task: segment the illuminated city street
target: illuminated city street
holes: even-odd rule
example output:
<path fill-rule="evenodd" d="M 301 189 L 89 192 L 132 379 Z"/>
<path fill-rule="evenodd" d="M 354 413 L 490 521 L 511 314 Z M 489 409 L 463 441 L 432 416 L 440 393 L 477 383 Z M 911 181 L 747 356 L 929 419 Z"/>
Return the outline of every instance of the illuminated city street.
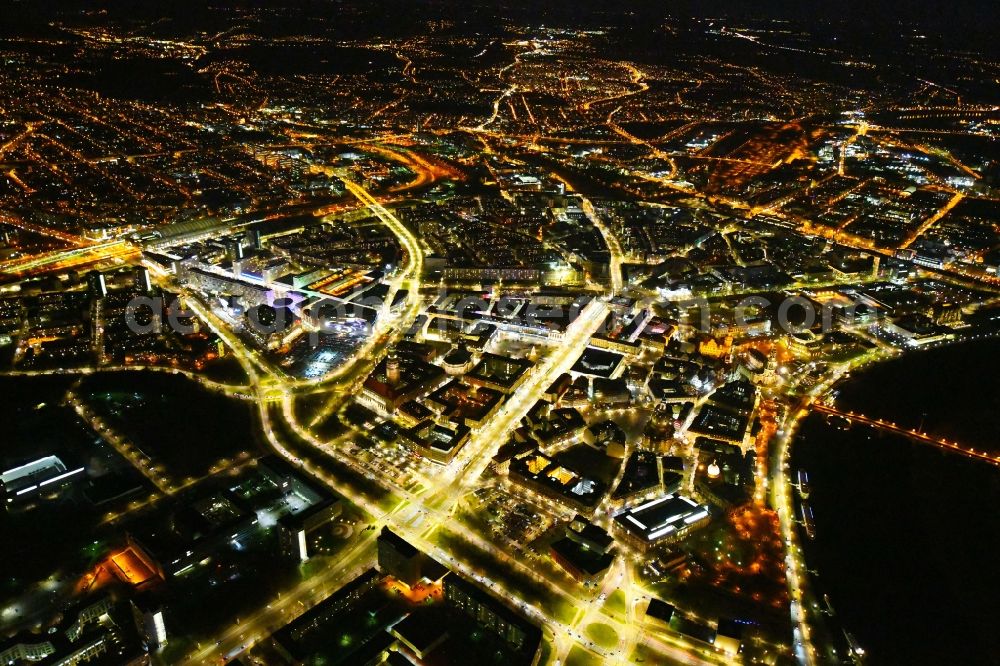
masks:
<path fill-rule="evenodd" d="M 997 576 L 990 562 L 1000 458 L 996 380 L 1000 336 L 1000 53 L 987 6 L 743 6 L 730 0 L 684 9 L 656 3 L 357 3 L 228 2 L 205 5 L 0 1 L 0 382 L 5 427 L 0 468 L 0 663 L 464 666 L 974 664 L 998 654 Z"/>

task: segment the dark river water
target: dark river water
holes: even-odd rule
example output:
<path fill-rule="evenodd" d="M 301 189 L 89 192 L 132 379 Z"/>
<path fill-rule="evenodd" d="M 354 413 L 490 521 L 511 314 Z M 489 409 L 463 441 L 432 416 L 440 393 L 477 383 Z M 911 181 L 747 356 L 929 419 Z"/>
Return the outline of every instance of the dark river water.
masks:
<path fill-rule="evenodd" d="M 836 612 L 833 626 L 848 629 L 867 652 L 871 664 L 1000 664 L 1000 468 L 857 425 L 845 431 L 814 414 L 804 422 L 793 450 L 793 466 L 807 469 L 812 488 L 809 501 L 815 516 L 816 539 L 803 538 L 807 563 L 819 576 L 814 580 L 819 593 L 828 593 Z M 873 369 L 843 385 L 837 405 L 924 430 L 974 447 L 1000 453 L 1000 341 L 992 340 L 922 352 Z"/>

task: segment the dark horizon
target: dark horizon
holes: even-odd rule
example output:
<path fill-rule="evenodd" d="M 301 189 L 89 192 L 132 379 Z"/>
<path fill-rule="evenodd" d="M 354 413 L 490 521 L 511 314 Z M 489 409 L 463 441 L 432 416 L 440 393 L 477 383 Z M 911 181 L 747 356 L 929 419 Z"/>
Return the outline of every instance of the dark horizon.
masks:
<path fill-rule="evenodd" d="M 1000 652 L 1000 582 L 988 547 L 1000 534 L 997 364 L 1000 354 L 1000 16 L 987 2 L 707 2 L 275 0 L 0 0 L 0 584 L 0 665 L 86 660 L 89 666 L 390 664 L 396 666 L 610 666 L 681 663 L 702 666 L 866 666 L 986 662 Z"/>

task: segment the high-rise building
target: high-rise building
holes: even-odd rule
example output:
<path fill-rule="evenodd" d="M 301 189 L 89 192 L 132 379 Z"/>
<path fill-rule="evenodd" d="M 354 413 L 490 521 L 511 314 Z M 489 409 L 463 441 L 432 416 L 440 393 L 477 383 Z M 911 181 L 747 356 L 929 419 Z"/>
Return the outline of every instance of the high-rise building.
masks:
<path fill-rule="evenodd" d="M 424 554 L 387 527 L 383 527 L 377 539 L 377 554 L 378 568 L 383 574 L 391 576 L 397 580 L 411 586 L 417 583 L 421 578 L 421 571 Z"/>
<path fill-rule="evenodd" d="M 339 515 L 342 510 L 342 503 L 336 498 L 327 498 L 297 514 L 284 516 L 278 520 L 278 531 L 279 541 L 283 554 L 288 558 L 300 561 L 305 561 L 310 558 L 308 533 L 328 523 Z"/>
<path fill-rule="evenodd" d="M 103 298 L 107 296 L 108 292 L 105 276 L 98 271 L 90 271 L 87 275 L 88 292 L 92 298 Z"/>
<path fill-rule="evenodd" d="M 148 293 L 152 291 L 152 284 L 149 269 L 145 267 L 137 267 L 135 271 L 134 281 L 134 285 L 136 289 L 144 293 Z"/>
<path fill-rule="evenodd" d="M 168 636 L 164 619 L 164 612 L 161 606 L 152 602 L 148 599 L 138 599 L 130 601 L 135 623 L 141 637 L 147 649 L 154 651 L 158 649 L 167 642 Z"/>
<path fill-rule="evenodd" d="M 234 262 L 244 259 L 244 249 L 242 241 L 239 237 L 228 238 L 226 242 L 226 252 L 229 259 Z"/>
<path fill-rule="evenodd" d="M 262 232 L 258 229 L 251 229 L 247 234 L 247 240 L 251 247 L 257 250 L 262 249 Z"/>

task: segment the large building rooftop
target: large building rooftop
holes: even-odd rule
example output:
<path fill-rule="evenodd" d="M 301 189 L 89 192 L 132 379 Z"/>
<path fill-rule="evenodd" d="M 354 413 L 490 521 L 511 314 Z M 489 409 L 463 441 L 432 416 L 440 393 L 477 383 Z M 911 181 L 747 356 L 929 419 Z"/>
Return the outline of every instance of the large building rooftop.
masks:
<path fill-rule="evenodd" d="M 644 503 L 621 512 L 614 517 L 616 523 L 632 534 L 649 543 L 671 536 L 694 524 L 701 522 L 709 517 L 709 508 L 683 496 L 672 494 L 664 496 Z"/>
<path fill-rule="evenodd" d="M 10 501 L 17 497 L 34 495 L 59 482 L 67 482 L 70 478 L 82 475 L 84 471 L 83 467 L 76 468 L 71 470 L 56 456 L 50 455 L 8 470 L 0 474 L 0 485 Z"/>

